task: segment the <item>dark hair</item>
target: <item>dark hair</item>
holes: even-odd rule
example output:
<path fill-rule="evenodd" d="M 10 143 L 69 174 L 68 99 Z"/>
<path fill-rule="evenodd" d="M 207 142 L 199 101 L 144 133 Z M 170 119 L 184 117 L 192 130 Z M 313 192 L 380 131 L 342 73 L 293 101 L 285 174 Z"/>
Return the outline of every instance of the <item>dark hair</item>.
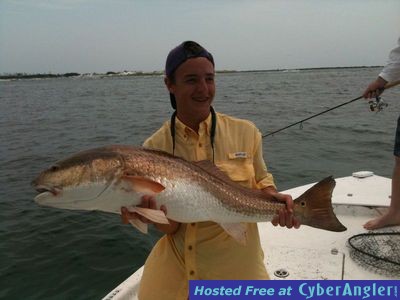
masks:
<path fill-rule="evenodd" d="M 167 57 L 165 69 L 165 74 L 169 80 L 175 81 L 175 72 L 178 67 L 188 59 L 192 58 L 201 57 L 206 57 L 215 67 L 214 60 L 212 54 L 207 51 L 207 50 L 197 43 L 193 41 L 185 41 L 170 51 Z M 175 96 L 170 93 L 170 99 L 172 107 L 176 110 L 176 103 Z"/>

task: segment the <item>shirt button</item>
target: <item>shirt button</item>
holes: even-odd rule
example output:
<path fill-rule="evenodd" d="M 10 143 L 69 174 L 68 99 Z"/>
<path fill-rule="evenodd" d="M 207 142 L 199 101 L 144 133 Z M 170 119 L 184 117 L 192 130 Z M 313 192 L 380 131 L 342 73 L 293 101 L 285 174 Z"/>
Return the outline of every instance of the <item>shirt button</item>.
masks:
<path fill-rule="evenodd" d="M 199 143 L 199 147 L 202 147 L 202 143 Z"/>
<path fill-rule="evenodd" d="M 189 250 L 192 250 L 193 247 L 190 245 L 188 247 Z"/>
<path fill-rule="evenodd" d="M 189 274 L 193 276 L 195 272 L 192 270 L 191 270 Z"/>
<path fill-rule="evenodd" d="M 195 223 L 191 223 L 191 227 L 192 225 L 193 227 L 197 224 Z"/>

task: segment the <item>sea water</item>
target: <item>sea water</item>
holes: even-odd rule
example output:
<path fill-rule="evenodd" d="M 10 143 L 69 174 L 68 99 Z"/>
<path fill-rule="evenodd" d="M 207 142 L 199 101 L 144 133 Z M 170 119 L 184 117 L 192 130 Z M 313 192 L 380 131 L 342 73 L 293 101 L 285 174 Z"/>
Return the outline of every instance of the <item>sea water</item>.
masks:
<path fill-rule="evenodd" d="M 59 159 L 78 151 L 109 144 L 124 144 L 139 145 L 168 119 L 172 112 L 162 76 L 134 76 L 128 77 L 60 78 L 56 79 L 0 81 L 0 299 L 100 299 L 142 265 L 159 235 L 156 231 L 143 235 L 130 226 L 121 224 L 119 216 L 104 213 L 68 211 L 39 207 L 33 201 L 35 193 L 29 183 L 40 171 Z M 380 113 L 370 112 L 367 101 L 359 100 L 264 139 L 262 143 L 265 160 L 280 190 L 317 181 L 329 175 L 336 177 L 349 176 L 353 171 L 370 170 L 379 175 L 391 177 L 393 163 L 392 152 L 396 122 L 400 111 L 400 89 L 396 87 L 383 93 L 384 101 L 390 105 Z M 359 96 L 368 83 L 376 77 L 381 68 L 346 68 L 257 72 L 219 73 L 216 77 L 217 90 L 214 106 L 217 111 L 253 121 L 264 135 Z"/>

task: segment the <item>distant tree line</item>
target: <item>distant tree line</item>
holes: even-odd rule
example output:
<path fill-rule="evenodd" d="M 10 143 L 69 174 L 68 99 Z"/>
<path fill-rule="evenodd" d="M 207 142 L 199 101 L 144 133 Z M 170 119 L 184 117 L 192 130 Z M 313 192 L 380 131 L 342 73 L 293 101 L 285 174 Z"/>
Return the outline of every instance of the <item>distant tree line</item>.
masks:
<path fill-rule="evenodd" d="M 162 71 L 144 72 L 141 71 L 129 72 L 130 71 L 118 72 L 109 71 L 105 73 L 90 73 L 82 74 L 74 72 L 66 73 L 62 74 L 44 73 L 40 73 L 32 74 L 24 73 L 4 74 L 0 74 L 0 80 L 21 79 L 37 79 L 56 78 L 65 77 L 88 76 L 132 76 L 155 75 L 159 75 L 164 73 Z"/>
<path fill-rule="evenodd" d="M 146 76 L 161 75 L 165 72 L 161 71 L 146 72 L 140 71 L 127 71 L 119 72 L 109 71 L 105 73 L 90 73 L 82 74 L 74 72 L 59 74 L 46 73 L 36 74 L 19 73 L 11 74 L 0 74 L 0 80 L 19 79 L 32 79 L 36 78 L 40 79 L 51 78 L 70 77 L 81 76 L 101 76 L 99 77 L 108 76 Z M 351 67 L 330 67 L 310 68 L 306 68 L 294 69 L 297 70 L 307 70 L 330 69 L 342 69 L 365 68 L 372 68 L 383 67 L 381 66 L 353 66 Z M 248 72 L 267 72 L 284 71 L 288 71 L 291 69 L 275 69 L 271 70 L 250 70 L 246 71 L 226 70 L 216 70 L 217 73 L 225 73 Z"/>
<path fill-rule="evenodd" d="M 69 72 L 71 73 L 57 74 L 48 73 L 34 74 L 20 73 L 10 74 L 6 74 L 0 75 L 0 79 L 25 79 L 44 78 L 52 78 L 65 77 L 69 77 L 80 76 L 81 74 L 73 72 Z"/>

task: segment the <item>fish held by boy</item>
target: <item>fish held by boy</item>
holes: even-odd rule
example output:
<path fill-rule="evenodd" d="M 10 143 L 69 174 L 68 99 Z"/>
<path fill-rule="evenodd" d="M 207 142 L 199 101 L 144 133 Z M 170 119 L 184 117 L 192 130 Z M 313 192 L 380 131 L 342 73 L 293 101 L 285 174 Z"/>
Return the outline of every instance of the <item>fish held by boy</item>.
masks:
<path fill-rule="evenodd" d="M 168 218 L 183 223 L 210 221 L 218 223 L 234 238 L 239 242 L 245 244 L 246 240 L 246 226 L 242 223 L 271 221 L 277 210 L 284 208 L 286 204 L 267 195 L 261 191 L 244 187 L 234 182 L 209 161 L 189 162 L 162 151 L 130 146 L 114 145 L 79 152 L 56 163 L 39 174 L 31 183 L 39 193 L 34 200 L 40 205 L 73 210 L 94 210 L 120 214 L 120 208 L 124 206 L 157 223 L 168 223 Z M 335 183 L 333 177 L 327 177 L 313 186 L 294 201 L 293 215 L 300 220 L 301 224 L 336 232 L 345 231 L 346 227 L 342 225 L 333 212 L 331 198 Z M 167 216 L 163 211 L 136 207 L 140 204 L 142 195 L 154 195 L 158 207 L 164 205 L 167 209 Z M 147 232 L 147 225 L 138 220 L 130 222 L 142 232 Z"/>

